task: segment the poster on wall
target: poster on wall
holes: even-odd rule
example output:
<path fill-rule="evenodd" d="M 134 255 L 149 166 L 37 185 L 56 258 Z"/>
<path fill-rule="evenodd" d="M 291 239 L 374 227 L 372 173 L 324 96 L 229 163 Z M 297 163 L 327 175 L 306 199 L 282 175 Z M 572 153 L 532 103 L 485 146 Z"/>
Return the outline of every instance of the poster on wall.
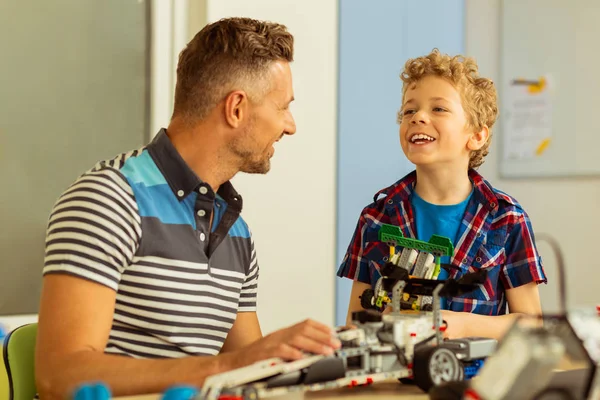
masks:
<path fill-rule="evenodd" d="M 549 78 L 545 76 L 537 80 L 514 79 L 509 83 L 506 93 L 507 105 L 504 134 L 504 160 L 526 160 L 541 157 L 552 143 L 552 107 L 550 93 Z"/>

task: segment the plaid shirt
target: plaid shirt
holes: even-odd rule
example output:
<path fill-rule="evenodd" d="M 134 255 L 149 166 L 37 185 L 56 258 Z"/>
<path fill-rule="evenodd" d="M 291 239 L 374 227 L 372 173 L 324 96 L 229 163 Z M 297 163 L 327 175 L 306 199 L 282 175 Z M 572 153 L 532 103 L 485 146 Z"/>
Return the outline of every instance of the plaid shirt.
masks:
<path fill-rule="evenodd" d="M 467 207 L 460 226 L 451 263 L 454 267 L 450 273 L 450 278 L 458 278 L 463 275 L 484 268 L 488 271 L 487 281 L 475 291 L 461 296 L 448 299 L 448 309 L 487 315 L 507 314 L 506 290 L 532 282 L 545 283 L 546 278 L 536 246 L 529 217 L 516 200 L 504 193 L 495 189 L 474 170 L 469 170 L 469 177 L 474 187 L 474 193 Z M 410 200 L 416 179 L 414 171 L 395 184 L 378 192 L 374 197 L 374 202 L 363 209 L 354 233 L 337 275 L 370 284 L 374 286 L 380 276 L 379 270 L 389 258 L 389 246 L 378 239 L 379 227 L 384 223 L 399 226 L 406 237 L 417 238 L 414 214 Z"/>

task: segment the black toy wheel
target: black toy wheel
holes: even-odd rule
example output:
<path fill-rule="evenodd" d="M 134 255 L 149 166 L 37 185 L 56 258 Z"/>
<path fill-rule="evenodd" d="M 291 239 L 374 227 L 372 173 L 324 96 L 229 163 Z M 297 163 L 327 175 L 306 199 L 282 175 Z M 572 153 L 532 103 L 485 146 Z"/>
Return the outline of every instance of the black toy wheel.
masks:
<path fill-rule="evenodd" d="M 450 350 L 446 348 L 438 346 L 421 346 L 415 349 L 414 358 L 414 364 L 413 369 L 415 384 L 426 393 L 433 387 L 446 382 L 452 382 L 464 380 L 464 372 L 461 364 L 454 353 Z"/>
<path fill-rule="evenodd" d="M 373 309 L 376 307 L 373 303 L 374 295 L 374 291 L 371 289 L 365 289 L 360 297 L 361 301 L 361 304 L 362 308 L 367 310 L 369 309 Z"/>

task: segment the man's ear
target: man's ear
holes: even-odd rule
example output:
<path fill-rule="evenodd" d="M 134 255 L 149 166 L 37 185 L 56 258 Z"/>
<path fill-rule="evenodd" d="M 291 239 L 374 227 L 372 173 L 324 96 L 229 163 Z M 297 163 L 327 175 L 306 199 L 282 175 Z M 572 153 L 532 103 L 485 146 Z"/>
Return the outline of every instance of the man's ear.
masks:
<path fill-rule="evenodd" d="M 238 128 L 244 121 L 244 119 L 248 118 L 249 112 L 248 108 L 249 104 L 249 100 L 245 91 L 237 90 L 228 94 L 225 99 L 224 107 L 225 121 L 233 128 Z"/>
<path fill-rule="evenodd" d="M 485 124 L 482 129 L 479 131 L 472 132 L 467 143 L 467 149 L 471 151 L 475 151 L 481 149 L 487 141 L 489 137 L 489 129 Z"/>

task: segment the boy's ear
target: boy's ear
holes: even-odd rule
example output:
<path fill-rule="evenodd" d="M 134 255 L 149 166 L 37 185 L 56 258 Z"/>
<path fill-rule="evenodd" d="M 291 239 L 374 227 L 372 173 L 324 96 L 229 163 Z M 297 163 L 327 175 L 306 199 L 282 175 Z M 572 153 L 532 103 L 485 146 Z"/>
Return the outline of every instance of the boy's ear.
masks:
<path fill-rule="evenodd" d="M 489 129 L 485 124 L 482 129 L 479 131 L 472 132 L 472 133 L 467 143 L 467 149 L 471 151 L 476 151 L 480 149 L 487 141 L 489 137 Z"/>

